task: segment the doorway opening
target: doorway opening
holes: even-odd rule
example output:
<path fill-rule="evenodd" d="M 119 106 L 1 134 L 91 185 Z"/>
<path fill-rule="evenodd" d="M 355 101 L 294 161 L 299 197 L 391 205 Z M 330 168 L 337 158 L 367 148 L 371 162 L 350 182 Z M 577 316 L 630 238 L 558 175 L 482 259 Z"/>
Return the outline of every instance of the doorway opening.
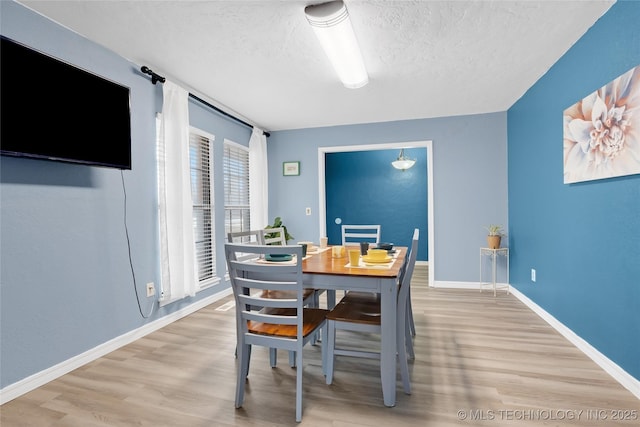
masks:
<path fill-rule="evenodd" d="M 427 170 L 427 226 L 428 263 L 429 287 L 433 286 L 435 274 L 435 241 L 434 237 L 433 172 L 433 152 L 432 141 L 428 140 L 426 141 L 415 141 L 359 145 L 320 147 L 318 149 L 318 180 L 319 186 L 318 190 L 319 198 L 319 228 L 321 236 L 327 236 L 327 230 L 326 226 L 327 216 L 326 173 L 326 166 L 325 157 L 327 153 L 332 153 L 366 151 L 417 148 L 426 148 Z"/>

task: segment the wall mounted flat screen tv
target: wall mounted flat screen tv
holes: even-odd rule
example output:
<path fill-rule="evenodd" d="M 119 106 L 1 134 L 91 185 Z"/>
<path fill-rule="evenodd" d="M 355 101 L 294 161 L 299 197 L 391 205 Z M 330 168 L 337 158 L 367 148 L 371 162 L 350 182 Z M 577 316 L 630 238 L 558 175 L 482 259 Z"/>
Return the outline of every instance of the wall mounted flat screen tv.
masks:
<path fill-rule="evenodd" d="M 124 169 L 131 169 L 130 89 L 114 82 L 37 51 L 3 36 L 0 48 L 0 129 L 1 133 L 0 152 L 4 155 L 35 158 Z"/>

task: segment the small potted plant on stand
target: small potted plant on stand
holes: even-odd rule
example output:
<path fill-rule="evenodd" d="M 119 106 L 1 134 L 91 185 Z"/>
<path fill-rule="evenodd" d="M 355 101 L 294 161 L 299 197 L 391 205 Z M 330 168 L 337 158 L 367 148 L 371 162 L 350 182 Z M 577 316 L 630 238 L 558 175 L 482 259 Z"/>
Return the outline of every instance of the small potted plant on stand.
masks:
<path fill-rule="evenodd" d="M 488 234 L 487 239 L 488 247 L 491 249 L 496 249 L 500 248 L 501 239 L 504 234 L 503 227 L 500 225 L 495 225 L 493 224 L 486 227 Z"/>

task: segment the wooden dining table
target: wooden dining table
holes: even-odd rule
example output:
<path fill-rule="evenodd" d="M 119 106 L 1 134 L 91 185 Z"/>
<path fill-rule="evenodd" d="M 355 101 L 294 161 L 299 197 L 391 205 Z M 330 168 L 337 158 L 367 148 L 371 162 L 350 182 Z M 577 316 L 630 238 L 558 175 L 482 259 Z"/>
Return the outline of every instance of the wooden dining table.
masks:
<path fill-rule="evenodd" d="M 335 306 L 335 291 L 340 290 L 379 293 L 381 297 L 381 351 L 380 370 L 384 404 L 389 407 L 395 406 L 396 402 L 396 323 L 397 295 L 400 272 L 404 264 L 407 251 L 407 247 L 395 247 L 396 252 L 393 263 L 389 266 L 357 267 L 349 267 L 349 256 L 338 258 L 333 257 L 331 248 L 324 250 L 320 249 L 318 253 L 311 253 L 303 260 L 302 267 L 305 287 L 317 289 L 327 290 L 327 303 L 329 308 Z"/>

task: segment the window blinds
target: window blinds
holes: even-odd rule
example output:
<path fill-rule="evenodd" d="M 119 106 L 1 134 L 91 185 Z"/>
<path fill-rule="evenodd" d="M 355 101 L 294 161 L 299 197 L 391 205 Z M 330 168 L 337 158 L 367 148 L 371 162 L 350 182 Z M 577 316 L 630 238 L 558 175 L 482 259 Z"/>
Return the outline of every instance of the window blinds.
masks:
<path fill-rule="evenodd" d="M 212 242 L 214 234 L 212 186 L 213 167 L 211 160 L 211 140 L 204 136 L 190 132 L 190 157 L 191 185 L 193 205 L 193 223 L 195 239 L 196 261 L 198 269 L 198 279 L 201 286 L 209 280 L 213 279 L 216 273 L 215 268 L 215 247 Z"/>
<path fill-rule="evenodd" d="M 249 153 L 247 148 L 229 141 L 225 141 L 224 148 L 224 162 L 225 214 L 225 223 L 226 233 L 250 230 L 249 166 Z"/>

